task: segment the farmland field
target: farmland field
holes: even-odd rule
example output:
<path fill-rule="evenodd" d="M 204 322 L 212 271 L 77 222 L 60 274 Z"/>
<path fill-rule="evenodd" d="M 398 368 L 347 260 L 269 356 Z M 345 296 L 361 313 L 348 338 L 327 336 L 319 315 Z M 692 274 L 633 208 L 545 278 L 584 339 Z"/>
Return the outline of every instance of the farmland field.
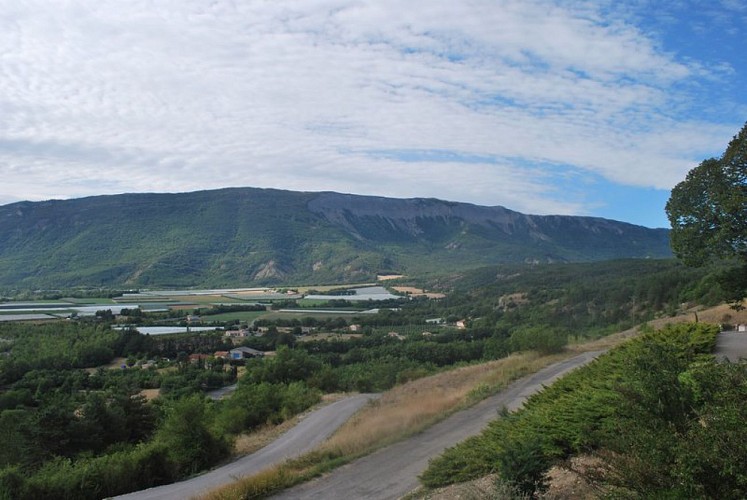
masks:
<path fill-rule="evenodd" d="M 229 312 L 206 316 L 203 317 L 204 321 L 214 322 L 212 321 L 226 322 L 235 321 L 237 320 L 243 322 L 250 322 L 258 318 L 272 313 L 264 311 L 236 311 L 234 312 Z"/>

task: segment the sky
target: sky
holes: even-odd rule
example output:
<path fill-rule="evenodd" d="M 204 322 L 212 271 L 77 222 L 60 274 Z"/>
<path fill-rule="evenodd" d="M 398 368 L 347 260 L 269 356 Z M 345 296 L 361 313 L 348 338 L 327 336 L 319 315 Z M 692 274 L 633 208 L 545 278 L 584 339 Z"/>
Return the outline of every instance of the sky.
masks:
<path fill-rule="evenodd" d="M 747 120 L 747 0 L 297 0 L 39 0 L 0 0 L 0 204 L 134 192 L 184 192 L 225 187 L 261 187 L 308 191 L 328 191 L 404 198 L 427 197 L 508 208 L 526 213 L 599 216 L 651 227 L 668 227 L 664 207 L 672 187 L 704 159 L 719 156 Z"/>

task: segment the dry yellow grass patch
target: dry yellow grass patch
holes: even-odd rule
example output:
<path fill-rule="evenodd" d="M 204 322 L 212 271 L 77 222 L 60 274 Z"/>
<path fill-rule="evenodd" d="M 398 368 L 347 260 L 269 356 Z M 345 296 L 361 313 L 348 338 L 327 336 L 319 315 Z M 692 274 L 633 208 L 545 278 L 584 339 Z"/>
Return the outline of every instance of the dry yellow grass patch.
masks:
<path fill-rule="evenodd" d="M 142 389 L 138 394 L 144 397 L 148 401 L 150 401 L 160 396 L 160 389 Z"/>
<path fill-rule="evenodd" d="M 503 500 L 504 497 L 499 496 L 496 492 L 496 485 L 497 475 L 493 474 L 484 477 L 462 483 L 457 483 L 444 487 L 431 490 L 427 490 L 423 488 L 417 490 L 405 496 L 403 500 L 483 500 L 488 499 Z"/>
<path fill-rule="evenodd" d="M 398 279 L 406 277 L 404 276 L 406 275 L 398 274 L 389 274 L 387 275 L 377 275 L 377 281 L 385 281 Z"/>
<path fill-rule="evenodd" d="M 704 323 L 721 324 L 719 323 L 742 324 L 747 323 L 747 308 L 737 312 L 728 305 L 724 304 L 704 309 L 697 308 L 676 316 L 659 318 L 648 322 L 646 325 L 656 330 L 660 329 L 669 324 L 687 323 L 697 320 Z M 569 346 L 569 350 L 575 352 L 586 352 L 614 347 L 627 340 L 637 335 L 640 330 L 640 325 L 630 329 L 603 337 L 599 339 Z M 747 307 L 747 299 L 742 305 Z"/>
<path fill-rule="evenodd" d="M 506 358 L 482 364 L 462 367 L 413 381 L 394 388 L 384 393 L 380 399 L 364 408 L 344 425 L 328 440 L 316 450 L 298 459 L 266 469 L 255 475 L 243 478 L 231 485 L 217 489 L 201 498 L 212 500 L 257 497 L 295 484 L 315 475 L 421 431 L 457 410 L 480 400 L 519 378 L 572 355 L 570 352 L 547 356 L 531 352 L 512 355 Z"/>
<path fill-rule="evenodd" d="M 426 292 L 422 289 L 410 286 L 396 286 L 391 288 L 395 290 L 402 293 L 406 293 L 414 297 L 423 296 L 434 299 L 438 299 L 446 297 L 446 295 L 442 293 L 434 292 Z"/>
<path fill-rule="evenodd" d="M 478 365 L 466 366 L 413 381 L 394 388 L 387 392 L 377 401 L 363 409 L 345 424 L 322 446 L 321 450 L 344 456 L 368 453 L 377 448 L 418 432 L 455 411 L 481 399 L 503 387 L 512 381 L 568 356 L 564 354 L 543 357 L 535 353 L 520 353 L 498 360 Z"/>
<path fill-rule="evenodd" d="M 259 498 L 265 498 L 268 493 L 273 491 L 277 491 L 279 484 L 286 485 L 293 484 L 293 473 L 288 471 L 286 466 L 282 464 L 277 466 L 271 467 L 251 476 L 251 481 L 245 481 L 249 478 L 242 479 L 234 483 L 214 490 L 206 494 L 193 498 L 199 500 L 229 500 Z"/>
<path fill-rule="evenodd" d="M 293 418 L 276 425 L 268 424 L 260 427 L 253 431 L 254 432 L 239 435 L 234 442 L 233 450 L 233 454 L 238 457 L 253 453 L 262 448 L 276 439 L 282 434 L 297 424 L 299 419 Z"/>

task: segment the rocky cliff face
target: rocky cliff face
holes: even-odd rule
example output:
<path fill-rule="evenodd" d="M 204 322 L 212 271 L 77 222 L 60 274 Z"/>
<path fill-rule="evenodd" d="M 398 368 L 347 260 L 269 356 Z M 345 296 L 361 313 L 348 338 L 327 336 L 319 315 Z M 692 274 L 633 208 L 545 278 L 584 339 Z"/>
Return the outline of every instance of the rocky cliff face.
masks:
<path fill-rule="evenodd" d="M 631 252 L 638 257 L 654 256 L 658 257 L 670 255 L 668 247 L 668 230 L 651 229 L 611 220 L 590 217 L 525 215 L 500 206 L 488 207 L 430 199 L 394 199 L 323 193 L 308 202 L 308 210 L 319 215 L 329 222 L 349 232 L 361 240 L 379 240 L 383 238 L 395 240 L 409 239 L 413 241 L 451 239 L 447 244 L 457 249 L 459 237 L 471 232 L 485 239 L 495 241 L 547 244 L 569 246 L 568 251 L 578 244 L 591 250 L 594 245 L 600 251 L 622 244 L 626 249 L 621 252 Z"/>

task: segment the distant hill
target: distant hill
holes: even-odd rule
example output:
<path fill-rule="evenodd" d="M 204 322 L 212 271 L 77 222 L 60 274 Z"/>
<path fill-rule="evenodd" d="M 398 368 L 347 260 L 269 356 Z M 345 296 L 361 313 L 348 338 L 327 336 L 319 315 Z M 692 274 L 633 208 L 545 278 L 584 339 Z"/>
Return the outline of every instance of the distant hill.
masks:
<path fill-rule="evenodd" d="M 526 215 L 501 207 L 488 207 L 430 199 L 397 199 L 330 193 L 312 193 L 250 188 L 233 188 L 180 194 L 128 194 L 39 202 L 21 202 L 0 206 L 0 288 L 48 288 L 76 286 L 226 286 L 295 283 L 323 283 L 369 279 L 382 272 L 413 273 L 463 269 L 504 262 L 570 262 L 670 256 L 668 230 L 647 228 L 600 218 Z"/>

